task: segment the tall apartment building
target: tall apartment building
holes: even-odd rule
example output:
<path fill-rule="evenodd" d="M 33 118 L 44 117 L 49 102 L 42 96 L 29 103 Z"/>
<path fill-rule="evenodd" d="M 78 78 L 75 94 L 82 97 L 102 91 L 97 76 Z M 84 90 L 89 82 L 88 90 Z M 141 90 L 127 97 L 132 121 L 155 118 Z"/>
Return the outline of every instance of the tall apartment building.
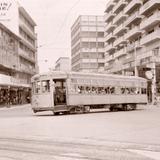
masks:
<path fill-rule="evenodd" d="M 71 61 L 69 57 L 61 57 L 56 61 L 55 66 L 55 70 L 60 71 L 71 71 Z"/>
<path fill-rule="evenodd" d="M 7 100 L 6 96 L 12 97 L 10 102 L 14 100 L 17 103 L 22 103 L 28 100 L 25 98 L 28 96 L 31 85 L 30 82 L 31 77 L 38 71 L 37 62 L 37 36 L 35 32 L 35 28 L 36 24 L 31 17 L 25 10 L 25 9 L 18 4 L 15 0 L 5 0 L 1 4 L 1 8 L 0 21 L 0 77 L 0 104 L 9 103 L 5 101 Z M 13 97 L 9 95 L 12 93 Z"/>
<path fill-rule="evenodd" d="M 104 21 L 103 16 L 82 15 L 77 18 L 77 19 L 71 28 L 71 66 L 73 71 L 92 72 L 97 72 L 101 70 L 104 70 Z"/>
<path fill-rule="evenodd" d="M 152 93 L 152 101 L 156 93 L 157 95 L 159 91 L 160 79 L 160 19 L 160 0 L 110 0 L 106 6 L 104 20 L 105 18 L 105 57 L 106 61 L 105 65 L 105 69 L 108 73 L 136 75 L 143 77 L 145 77 L 145 73 L 148 69 L 152 71 L 153 76 L 151 81 L 150 81 L 148 86 L 152 88 L 148 94 Z"/>

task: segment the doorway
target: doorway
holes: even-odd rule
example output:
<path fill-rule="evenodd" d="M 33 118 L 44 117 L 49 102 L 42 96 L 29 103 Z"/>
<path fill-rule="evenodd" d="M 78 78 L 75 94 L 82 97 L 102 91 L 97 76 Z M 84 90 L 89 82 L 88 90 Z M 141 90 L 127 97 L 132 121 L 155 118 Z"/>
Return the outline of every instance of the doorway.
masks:
<path fill-rule="evenodd" d="M 64 79 L 57 79 L 53 80 L 54 82 L 55 87 L 54 96 L 54 103 L 55 107 L 57 105 L 65 105 L 66 103 L 66 80 Z"/>

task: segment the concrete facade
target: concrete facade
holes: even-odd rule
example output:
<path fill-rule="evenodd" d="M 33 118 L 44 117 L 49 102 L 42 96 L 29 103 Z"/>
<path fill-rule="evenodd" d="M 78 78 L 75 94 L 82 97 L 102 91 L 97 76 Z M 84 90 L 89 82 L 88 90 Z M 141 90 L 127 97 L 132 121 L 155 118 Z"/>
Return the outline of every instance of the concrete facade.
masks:
<path fill-rule="evenodd" d="M 110 0 L 106 6 L 104 19 L 106 24 L 105 27 L 105 57 L 106 61 L 105 66 L 105 70 L 109 73 L 121 74 L 128 75 L 134 75 L 144 77 L 146 78 L 145 74 L 147 70 L 150 70 L 153 76 L 149 81 L 148 89 L 150 100 L 152 102 L 156 94 L 158 97 L 160 94 L 160 83 L 159 85 L 160 79 L 160 69 L 159 71 L 160 63 L 160 1 L 158 0 Z"/>
<path fill-rule="evenodd" d="M 71 66 L 73 71 L 92 72 L 97 72 L 104 69 L 104 21 L 103 16 L 98 16 L 82 15 L 77 18 L 77 19 L 71 28 Z"/>

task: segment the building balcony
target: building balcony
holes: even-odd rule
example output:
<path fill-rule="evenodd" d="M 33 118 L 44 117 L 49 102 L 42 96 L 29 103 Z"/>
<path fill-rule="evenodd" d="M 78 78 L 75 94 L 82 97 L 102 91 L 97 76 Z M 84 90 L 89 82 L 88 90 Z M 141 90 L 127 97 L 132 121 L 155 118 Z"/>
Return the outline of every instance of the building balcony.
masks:
<path fill-rule="evenodd" d="M 128 44 L 126 48 L 126 52 L 133 52 L 134 50 L 135 49 L 143 47 L 140 45 L 140 41 L 137 41 L 131 44 Z"/>
<path fill-rule="evenodd" d="M 112 13 L 114 12 L 108 12 L 110 13 L 106 13 L 104 16 L 105 23 L 106 22 L 107 22 L 114 18 L 116 14 Z"/>
<path fill-rule="evenodd" d="M 115 4 L 114 0 L 112 0 L 108 2 L 106 6 L 105 12 L 109 12 L 115 5 L 116 3 Z"/>
<path fill-rule="evenodd" d="M 85 52 L 83 53 L 88 52 L 93 52 L 97 53 L 98 52 L 102 53 L 103 52 L 104 54 L 105 50 L 104 48 L 83 48 L 85 47 L 81 48 L 80 52 L 78 51 L 77 53 L 79 54 L 81 52 Z"/>
<path fill-rule="evenodd" d="M 115 52 L 114 55 L 115 58 L 118 58 L 127 54 L 126 49 L 124 48 L 120 50 Z"/>
<path fill-rule="evenodd" d="M 106 61 L 109 62 L 114 60 L 114 55 L 109 55 L 111 56 L 106 57 Z"/>
<path fill-rule="evenodd" d="M 142 1 L 140 0 L 133 0 L 125 7 L 124 12 L 126 14 L 130 14 L 133 10 L 138 8 L 142 3 Z"/>
<path fill-rule="evenodd" d="M 120 21 L 121 21 L 127 17 L 129 15 L 124 14 L 124 12 L 122 11 L 116 16 L 115 17 L 113 20 L 113 24 L 115 24 L 119 22 Z"/>
<path fill-rule="evenodd" d="M 160 30 L 157 30 L 149 34 L 144 36 L 143 38 L 142 36 L 141 42 L 140 40 L 141 45 L 147 45 L 147 44 L 160 39 Z"/>
<path fill-rule="evenodd" d="M 123 63 L 124 64 L 130 63 L 135 61 L 135 58 L 132 56 L 133 57 L 129 57 L 124 60 Z"/>
<path fill-rule="evenodd" d="M 21 42 L 24 44 L 33 51 L 36 52 L 34 51 L 38 51 L 37 50 L 36 46 L 32 44 L 28 41 L 22 36 L 20 36 L 21 38 Z"/>
<path fill-rule="evenodd" d="M 117 38 L 115 37 L 117 36 L 113 35 L 112 31 L 111 33 L 106 35 L 105 38 L 105 42 L 112 41 L 115 39 Z"/>
<path fill-rule="evenodd" d="M 139 11 L 136 12 L 129 16 L 125 22 L 125 26 L 127 27 L 131 25 L 131 24 L 136 22 L 142 19 L 142 17 L 139 13 Z"/>
<path fill-rule="evenodd" d="M 105 70 L 110 70 L 114 67 L 114 63 L 112 61 L 112 63 L 105 66 Z"/>
<path fill-rule="evenodd" d="M 110 67 L 110 73 L 114 73 L 117 72 L 122 71 L 122 68 L 123 66 L 121 62 L 115 62 L 114 67 L 113 65 L 111 69 Z"/>
<path fill-rule="evenodd" d="M 97 40 L 97 42 L 104 42 L 106 40 L 104 38 L 98 37 Z"/>
<path fill-rule="evenodd" d="M 143 19 L 140 25 L 140 28 L 143 29 L 147 29 L 155 25 L 160 22 L 160 11 L 156 12 L 151 16 L 145 19 Z"/>
<path fill-rule="evenodd" d="M 102 59 L 98 58 L 97 61 L 99 63 L 105 63 L 105 59 L 103 58 L 104 59 L 100 58 Z"/>
<path fill-rule="evenodd" d="M 115 6 L 113 9 L 113 13 L 117 13 L 122 10 L 123 10 L 123 9 L 125 6 L 126 5 L 129 3 L 125 1 L 127 0 L 120 0 Z"/>
<path fill-rule="evenodd" d="M 141 31 L 139 26 L 137 26 L 135 27 L 130 30 L 125 34 L 125 38 L 126 40 L 130 40 L 134 38 L 135 37 L 136 37 L 142 33 L 142 31 Z"/>
<path fill-rule="evenodd" d="M 128 28 L 123 25 L 125 24 L 122 24 L 117 27 L 116 28 L 113 32 L 114 35 L 117 35 L 123 32 L 128 29 Z"/>
<path fill-rule="evenodd" d="M 147 59 L 153 56 L 153 51 L 151 49 L 150 51 L 140 54 L 137 55 L 136 58 L 138 61 L 143 61 L 144 63 L 145 59 Z"/>
<path fill-rule="evenodd" d="M 29 61 L 32 61 L 30 62 L 35 63 L 36 62 L 35 57 L 32 56 L 27 53 L 21 49 L 19 48 L 18 52 L 20 56 L 21 56 Z"/>
<path fill-rule="evenodd" d="M 27 65 L 29 66 L 22 64 L 20 66 L 20 71 L 23 72 L 31 74 L 31 75 L 36 73 L 36 69 L 34 67 Z"/>
<path fill-rule="evenodd" d="M 97 38 L 93 38 L 89 37 L 90 38 L 86 37 L 81 37 L 81 42 L 96 42 L 97 40 Z M 104 39 L 103 38 L 103 40 L 104 40 Z"/>
<path fill-rule="evenodd" d="M 105 52 L 109 52 L 116 49 L 117 48 L 113 46 L 113 43 L 106 45 L 105 48 Z"/>
<path fill-rule="evenodd" d="M 127 42 L 124 36 L 122 36 L 118 38 L 114 41 L 114 46 L 117 47 L 118 45 L 125 44 Z"/>
<path fill-rule="evenodd" d="M 160 6 L 160 0 L 150 0 L 144 4 L 141 8 L 140 10 L 140 14 L 145 15 L 145 14 L 150 12 L 152 9 L 157 8 Z"/>
<path fill-rule="evenodd" d="M 105 26 L 105 32 L 110 32 L 117 26 L 115 25 L 114 25 L 111 21 L 108 25 L 108 22 Z"/>
<path fill-rule="evenodd" d="M 32 39 L 36 40 L 37 38 L 37 36 L 26 24 L 22 21 L 21 20 L 19 25 Z"/>
<path fill-rule="evenodd" d="M 149 51 L 139 55 L 137 55 L 137 61 L 140 61 L 140 65 L 146 64 L 149 63 L 154 63 L 152 62 L 159 63 L 160 61 L 160 51 L 156 52 L 156 55 L 153 50 L 149 50 Z"/>
<path fill-rule="evenodd" d="M 71 49 L 75 48 L 77 45 L 80 45 L 81 41 L 80 37 L 79 39 L 74 42 L 75 43 L 71 42 L 72 44 L 71 45 Z"/>
<path fill-rule="evenodd" d="M 103 52 L 104 54 L 105 50 L 104 48 L 97 48 L 97 52 L 101 52 L 102 53 Z"/>

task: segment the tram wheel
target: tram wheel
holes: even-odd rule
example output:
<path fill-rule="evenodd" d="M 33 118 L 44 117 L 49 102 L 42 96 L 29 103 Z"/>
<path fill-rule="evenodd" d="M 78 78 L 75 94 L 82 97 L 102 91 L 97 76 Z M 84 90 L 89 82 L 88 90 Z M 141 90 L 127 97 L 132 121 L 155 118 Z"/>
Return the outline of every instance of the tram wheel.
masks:
<path fill-rule="evenodd" d="M 33 112 L 36 113 L 37 113 L 37 111 L 33 109 Z"/>

